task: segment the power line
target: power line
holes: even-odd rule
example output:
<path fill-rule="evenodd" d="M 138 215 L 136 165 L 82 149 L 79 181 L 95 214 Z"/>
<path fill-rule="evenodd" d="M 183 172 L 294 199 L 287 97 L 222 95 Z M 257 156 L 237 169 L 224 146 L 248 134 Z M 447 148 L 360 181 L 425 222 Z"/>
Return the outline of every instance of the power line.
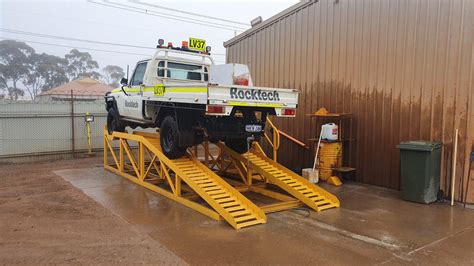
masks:
<path fill-rule="evenodd" d="M 99 25 L 103 25 L 114 29 L 118 29 L 122 31 L 126 30 L 133 31 L 137 31 L 152 32 L 156 35 L 156 30 L 146 28 L 142 27 L 135 27 L 128 25 L 126 26 L 109 23 L 104 23 L 103 21 L 87 19 L 82 18 L 78 19 L 71 17 L 61 16 L 57 16 L 42 12 L 36 12 L 32 12 L 24 13 L 19 13 L 15 15 L 20 16 L 24 16 L 28 18 L 35 17 L 41 17 L 43 21 L 45 19 L 51 20 L 56 22 L 59 21 L 70 21 L 74 24 L 81 24 L 82 27 L 84 23 L 91 24 L 95 26 Z"/>
<path fill-rule="evenodd" d="M 205 26 L 210 26 L 225 27 L 226 29 L 233 30 L 244 31 L 248 29 L 246 28 L 236 26 L 221 24 L 221 23 L 203 20 L 175 15 L 176 14 L 165 13 L 161 12 L 138 7 L 129 5 L 127 5 L 107 0 L 101 0 L 105 3 L 112 5 L 135 9 L 135 10 L 139 10 L 147 14 L 153 13 L 159 15 L 157 16 L 161 16 L 166 15 L 168 19 L 169 18 L 174 19 L 178 18 L 182 20 L 186 20 L 186 22 L 190 23 L 195 24 L 196 20 L 198 22 L 204 23 L 207 25 Z M 92 0 L 87 0 L 90 2 L 97 3 Z M 251 25 L 247 25 L 243 24 L 246 26 L 250 26 Z"/>
<path fill-rule="evenodd" d="M 156 49 L 152 47 L 138 46 L 136 45 L 124 44 L 107 42 L 90 40 L 75 38 L 61 36 L 38 33 L 23 31 L 4 28 L 0 28 L 0 31 L 5 32 L 16 34 L 28 35 L 31 36 L 49 38 L 66 40 L 73 41 L 89 43 L 93 43 L 97 44 L 106 45 L 118 46 L 134 48 L 149 49 Z"/>
<path fill-rule="evenodd" d="M 102 0 L 105 2 L 110 4 L 127 8 L 131 8 L 137 10 L 139 10 L 145 12 L 145 14 L 156 14 L 159 16 L 165 15 L 170 17 L 167 17 L 173 19 L 179 18 L 181 21 L 186 20 L 186 22 L 194 24 L 197 22 L 202 25 L 211 26 L 223 27 L 226 29 L 235 31 L 236 30 L 241 31 L 245 31 L 246 29 L 247 28 L 238 27 L 230 25 L 220 24 L 216 22 L 207 21 L 198 19 L 185 17 L 167 13 L 151 10 L 145 8 L 141 8 L 133 6 L 123 4 L 115 2 L 110 2 L 106 0 Z"/>
<path fill-rule="evenodd" d="M 26 42 L 39 44 L 52 46 L 68 48 L 78 49 L 94 51 L 111 53 L 122 54 L 145 56 L 151 57 L 150 56 L 152 55 L 148 54 L 144 54 L 128 52 L 125 52 L 113 50 L 107 50 L 92 48 L 86 47 L 82 47 L 65 45 L 49 43 L 45 42 L 33 41 L 29 40 L 15 39 L 3 37 L 0 37 L 0 39 L 7 40 L 12 40 L 22 42 Z M 216 60 L 214 61 L 221 62 L 225 62 L 222 60 Z"/>
<path fill-rule="evenodd" d="M 118 9 L 147 15 L 175 20 L 183 22 L 190 23 L 194 25 L 200 25 L 227 30 L 234 31 L 238 30 L 239 31 L 247 30 L 243 28 L 238 28 L 230 26 L 215 23 L 211 22 L 196 22 L 196 20 L 190 20 L 186 18 L 169 14 L 153 14 L 157 12 L 149 10 L 131 6 L 115 3 L 110 4 L 102 3 L 95 2 L 91 0 L 88 0 L 88 2 L 99 5 L 101 5 Z"/>
<path fill-rule="evenodd" d="M 145 56 L 151 56 L 148 54 L 143 54 L 127 52 L 116 51 L 112 50 L 108 50 L 98 49 L 94 48 L 80 47 L 65 45 L 56 44 L 44 42 L 34 41 L 28 40 L 14 39 L 2 37 L 0 37 L 0 39 L 9 40 L 11 40 L 23 42 L 27 42 L 39 44 L 46 45 L 61 47 L 77 49 L 89 50 L 94 51 L 104 52 L 122 54 L 136 55 Z"/>
<path fill-rule="evenodd" d="M 129 2 L 130 2 L 142 5 L 149 6 L 157 8 L 175 12 L 191 15 L 210 19 L 217 20 L 225 22 L 237 24 L 246 26 L 250 26 L 250 24 L 240 22 L 231 20 L 224 19 L 222 18 L 205 15 L 177 9 L 167 7 L 154 4 L 146 3 L 142 2 L 138 0 L 129 0 Z"/>
<path fill-rule="evenodd" d="M 140 46 L 127 44 L 117 43 L 106 42 L 91 40 L 61 36 L 45 34 L 40 33 L 30 32 L 18 30 L 4 28 L 0 28 L 0 31 L 14 34 L 18 34 L 37 37 L 56 39 L 71 41 L 74 41 L 87 43 L 91 43 L 103 45 L 107 45 L 124 47 L 135 48 L 153 50 L 157 49 L 156 48 L 144 46 Z M 226 54 L 216 53 L 212 53 L 212 55 L 226 56 L 224 55 Z"/>

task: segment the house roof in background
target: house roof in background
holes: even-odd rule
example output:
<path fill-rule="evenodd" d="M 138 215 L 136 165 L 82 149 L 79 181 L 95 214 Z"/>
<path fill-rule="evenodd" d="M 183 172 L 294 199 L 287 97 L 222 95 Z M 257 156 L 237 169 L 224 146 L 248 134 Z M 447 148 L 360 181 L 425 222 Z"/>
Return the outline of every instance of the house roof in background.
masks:
<path fill-rule="evenodd" d="M 101 83 L 94 79 L 87 77 L 83 77 L 76 80 L 72 81 L 68 83 L 49 90 L 40 94 L 41 96 L 52 95 L 70 95 L 72 89 L 74 96 L 104 96 L 108 92 L 112 91 L 114 88 L 105 84 Z"/>

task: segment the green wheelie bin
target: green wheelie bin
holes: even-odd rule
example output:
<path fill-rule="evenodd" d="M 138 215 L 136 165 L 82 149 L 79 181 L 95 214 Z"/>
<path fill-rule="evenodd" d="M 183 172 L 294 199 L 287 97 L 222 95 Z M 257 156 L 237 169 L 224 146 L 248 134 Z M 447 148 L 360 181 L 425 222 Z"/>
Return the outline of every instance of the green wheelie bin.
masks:
<path fill-rule="evenodd" d="M 440 166 L 442 142 L 432 141 L 405 141 L 396 146 L 400 150 L 401 168 L 401 195 L 404 200 L 428 204 L 426 203 L 436 202 L 440 184 Z"/>

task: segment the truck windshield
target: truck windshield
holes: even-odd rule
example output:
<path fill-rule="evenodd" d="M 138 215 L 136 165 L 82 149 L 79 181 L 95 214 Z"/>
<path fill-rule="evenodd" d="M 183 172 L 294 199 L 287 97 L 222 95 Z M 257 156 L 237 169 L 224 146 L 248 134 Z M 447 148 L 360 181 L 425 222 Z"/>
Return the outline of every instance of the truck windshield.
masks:
<path fill-rule="evenodd" d="M 166 69 L 164 61 L 160 61 L 158 65 L 158 76 L 160 77 L 167 77 L 171 79 L 186 80 L 208 81 L 207 67 L 204 67 L 200 65 L 185 64 L 181 63 L 169 62 Z M 167 73 L 165 76 L 165 69 Z"/>

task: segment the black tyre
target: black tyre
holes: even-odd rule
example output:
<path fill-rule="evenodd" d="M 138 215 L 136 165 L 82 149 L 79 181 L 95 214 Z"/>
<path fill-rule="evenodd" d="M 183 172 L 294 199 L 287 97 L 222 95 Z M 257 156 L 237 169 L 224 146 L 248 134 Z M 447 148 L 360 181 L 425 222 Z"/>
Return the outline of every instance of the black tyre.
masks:
<path fill-rule="evenodd" d="M 122 132 L 124 132 L 126 126 L 122 123 L 124 122 L 120 121 L 119 116 L 117 112 L 114 108 L 110 108 L 108 112 L 107 119 L 107 125 L 108 133 L 111 134 L 115 131 Z"/>
<path fill-rule="evenodd" d="M 178 125 L 174 117 L 170 116 L 166 116 L 163 120 L 160 127 L 160 139 L 161 145 L 163 152 L 168 158 L 172 159 L 176 159 L 182 157 L 186 152 L 186 148 L 179 147 L 179 136 Z"/>
<path fill-rule="evenodd" d="M 248 151 L 247 139 L 230 139 L 225 142 L 228 147 L 241 154 L 242 154 Z"/>
<path fill-rule="evenodd" d="M 211 137 L 207 140 L 210 140 L 208 141 L 214 144 L 218 143 L 219 141 L 219 139 Z"/>

